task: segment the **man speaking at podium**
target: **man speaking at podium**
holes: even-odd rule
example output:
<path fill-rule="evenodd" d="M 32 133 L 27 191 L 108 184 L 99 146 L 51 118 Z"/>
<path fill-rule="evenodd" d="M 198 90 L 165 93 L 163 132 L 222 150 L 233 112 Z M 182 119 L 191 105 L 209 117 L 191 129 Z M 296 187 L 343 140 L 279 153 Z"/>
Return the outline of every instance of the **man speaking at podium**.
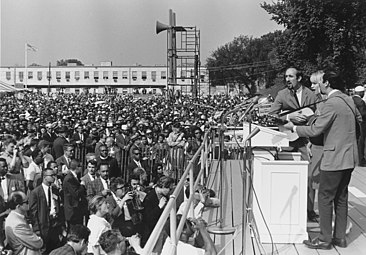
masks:
<path fill-rule="evenodd" d="M 286 123 L 284 127 L 297 133 L 301 137 L 313 137 L 324 133 L 324 146 L 320 169 L 320 180 L 318 200 L 320 219 L 320 236 L 311 240 L 305 240 L 304 243 L 308 248 L 317 249 L 332 249 L 332 244 L 342 247 L 346 247 L 347 243 L 345 238 L 347 221 L 348 205 L 348 187 L 353 169 L 357 165 L 358 157 L 358 150 L 356 136 L 356 118 L 360 121 L 363 119 L 357 110 L 351 97 L 349 97 L 341 92 L 345 86 L 338 75 L 333 72 L 327 71 L 323 75 L 319 83 L 320 90 L 322 94 L 326 94 L 328 99 L 318 109 L 320 114 L 310 126 L 295 126 L 292 122 Z M 333 235 L 332 232 L 332 227 L 333 205 L 335 210 L 335 225 Z"/>
<path fill-rule="evenodd" d="M 293 111 L 307 105 L 311 105 L 312 110 L 315 111 L 315 107 L 314 103 L 318 100 L 313 91 L 302 85 L 303 79 L 303 74 L 298 68 L 290 67 L 285 71 L 285 82 L 287 87 L 279 91 L 277 96 L 270 110 L 270 114 L 277 114 L 288 111 Z M 312 178 L 313 174 L 308 168 L 308 187 L 307 210 L 308 221 L 316 221 L 317 215 L 314 210 L 315 191 L 312 185 Z M 291 150 L 294 151 L 300 152 L 303 160 L 309 161 L 309 158 L 306 147 L 308 139 L 304 137 L 301 137 L 290 143 Z M 290 121 L 298 125 L 305 125 L 308 120 L 306 116 L 297 112 L 293 112 L 280 118 L 284 120 Z"/>

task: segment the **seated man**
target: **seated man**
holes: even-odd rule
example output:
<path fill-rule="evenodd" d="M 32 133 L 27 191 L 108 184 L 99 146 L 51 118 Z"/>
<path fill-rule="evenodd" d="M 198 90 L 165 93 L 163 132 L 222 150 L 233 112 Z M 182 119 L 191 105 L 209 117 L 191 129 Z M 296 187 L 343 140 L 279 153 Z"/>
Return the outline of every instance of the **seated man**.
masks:
<path fill-rule="evenodd" d="M 62 255 L 66 254 L 71 255 L 75 255 L 84 254 L 86 250 L 90 233 L 90 231 L 86 226 L 78 224 L 71 226 L 69 232 L 67 236 L 67 243 L 63 246 L 57 249 L 53 250 L 50 254 L 51 255 Z"/>
<path fill-rule="evenodd" d="M 112 229 L 114 230 L 109 230 L 100 235 L 99 242 L 99 243 L 103 251 L 108 255 L 122 255 L 126 254 L 126 246 L 125 239 L 118 230 Z"/>

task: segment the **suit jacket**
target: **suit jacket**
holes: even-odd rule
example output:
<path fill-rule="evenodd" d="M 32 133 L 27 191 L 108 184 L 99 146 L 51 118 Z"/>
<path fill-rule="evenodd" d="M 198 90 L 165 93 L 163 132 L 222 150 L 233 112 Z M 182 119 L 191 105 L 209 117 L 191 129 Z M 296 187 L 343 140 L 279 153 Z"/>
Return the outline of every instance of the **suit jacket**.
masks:
<path fill-rule="evenodd" d="M 143 245 L 145 244 L 154 228 L 160 217 L 163 211 L 164 207 L 162 208 L 159 207 L 159 200 L 157 195 L 155 189 L 152 189 L 146 196 L 143 202 L 144 209 L 143 214 L 143 222 L 144 228 L 142 236 L 141 243 Z"/>
<path fill-rule="evenodd" d="M 29 209 L 32 222 L 33 230 L 37 233 L 39 232 L 44 241 L 48 235 L 50 227 L 56 222 L 50 222 L 50 209 L 48 206 L 45 192 L 42 185 L 41 185 L 32 190 L 29 196 Z M 64 221 L 63 213 L 60 209 L 61 198 L 58 190 L 56 186 L 52 185 L 51 187 L 52 191 L 52 195 L 55 205 L 57 223 L 61 225 Z"/>
<path fill-rule="evenodd" d="M 356 114 L 356 108 L 352 99 L 338 90 L 328 97 L 328 100 L 323 103 L 319 108 L 320 114 L 310 126 L 297 126 L 296 130 L 299 136 L 306 137 L 317 136 L 324 133 L 324 146 L 320 169 L 324 171 L 331 171 L 353 169 L 358 162 L 358 151 L 357 147 L 354 111 Z M 341 98 L 342 98 L 353 108 L 351 110 Z M 359 120 L 361 117 L 357 111 Z"/>
<path fill-rule="evenodd" d="M 317 100 L 315 93 L 306 87 L 302 86 L 302 93 L 300 105 L 298 104 L 294 94 L 287 88 L 283 89 L 279 91 L 274 102 L 272 106 L 271 105 L 270 113 L 277 114 L 281 112 L 281 111 L 294 110 L 299 108 L 303 106 L 309 105 L 315 103 Z M 314 112 L 315 110 L 316 106 L 314 105 L 310 107 Z"/>
<path fill-rule="evenodd" d="M 68 143 L 68 141 L 63 137 L 58 137 L 54 140 L 52 150 L 52 154 L 54 157 L 56 159 L 60 157 L 64 154 L 63 148 L 64 144 Z"/>
<path fill-rule="evenodd" d="M 63 181 L 64 203 L 64 210 L 65 218 L 68 222 L 73 218 L 81 217 L 86 214 L 87 209 L 88 205 L 86 198 L 86 191 L 84 186 L 80 184 L 79 180 L 74 176 L 72 172 L 68 172 Z"/>
<path fill-rule="evenodd" d="M 82 177 L 81 177 L 80 181 L 83 181 L 85 184 L 86 189 L 88 186 L 92 181 L 89 174 L 87 173 Z M 94 181 L 96 177 L 97 176 L 95 176 Z"/>
<path fill-rule="evenodd" d="M 24 255 L 41 254 L 40 250 L 43 245 L 42 239 L 34 233 L 29 225 L 26 220 L 25 217 L 17 213 L 13 209 L 8 216 L 5 221 L 5 233 L 7 241 L 10 247 L 11 247 L 15 254 Z"/>
<path fill-rule="evenodd" d="M 142 167 L 146 172 L 147 176 L 148 174 L 148 178 L 150 181 L 150 177 L 151 173 L 150 168 L 148 162 L 144 160 L 140 160 L 140 163 Z M 131 161 L 128 165 L 126 170 L 127 170 L 128 175 L 131 175 L 134 169 L 140 167 L 134 162 L 136 161 L 132 160 Z"/>
<path fill-rule="evenodd" d="M 62 156 L 56 159 L 56 162 L 58 166 L 58 172 L 61 173 L 62 171 L 62 166 L 65 165 L 67 165 L 65 166 L 69 169 L 71 159 L 67 160 L 63 154 Z"/>
<path fill-rule="evenodd" d="M 355 104 L 362 117 L 362 120 L 365 124 L 366 122 L 366 104 L 364 100 L 360 97 L 356 95 L 352 97 Z"/>
<path fill-rule="evenodd" d="M 117 136 L 116 134 L 115 141 L 117 145 L 121 150 L 125 150 L 129 142 L 129 137 L 127 136 L 121 135 L 123 134 L 118 134 Z"/>
<path fill-rule="evenodd" d="M 89 201 L 96 195 L 101 195 L 101 193 L 104 189 L 103 183 L 102 182 L 100 178 L 102 177 L 98 177 L 93 181 L 89 183 L 90 184 L 86 186 L 87 188 L 87 200 Z"/>
<path fill-rule="evenodd" d="M 55 142 L 54 141 L 57 137 L 53 132 L 50 134 L 47 132 L 46 132 L 42 134 L 41 133 L 40 140 L 45 140 L 51 143 Z"/>

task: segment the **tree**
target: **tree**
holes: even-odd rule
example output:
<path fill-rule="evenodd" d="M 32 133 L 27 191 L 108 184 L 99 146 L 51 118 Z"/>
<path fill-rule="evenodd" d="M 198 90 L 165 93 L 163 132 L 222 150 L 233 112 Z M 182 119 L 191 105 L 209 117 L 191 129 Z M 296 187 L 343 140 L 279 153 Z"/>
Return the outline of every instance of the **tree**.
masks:
<path fill-rule="evenodd" d="M 276 54 L 273 50 L 281 40 L 282 31 L 275 31 L 277 32 L 267 34 L 259 38 L 254 38 L 241 35 L 213 52 L 207 60 L 207 69 L 208 67 L 211 85 L 215 86 L 219 85 L 230 86 L 234 86 L 238 85 L 241 92 L 244 85 L 251 95 L 252 94 L 256 93 L 256 83 L 261 82 L 269 86 L 272 82 L 276 74 L 277 70 L 276 66 L 278 61 Z"/>
<path fill-rule="evenodd" d="M 354 87 L 356 81 L 363 77 L 358 77 L 358 75 L 366 72 L 358 69 L 365 68 L 363 64 L 365 59 L 366 4 L 366 0 L 321 0 L 317 1 L 311 0 L 279 0 L 271 4 L 265 3 L 261 5 L 272 17 L 278 24 L 284 25 L 286 29 L 283 34 L 284 44 L 276 48 L 276 53 L 281 67 L 293 65 L 299 66 L 309 73 L 318 69 L 331 68 L 335 69 L 340 72 L 345 82 L 347 87 Z"/>
<path fill-rule="evenodd" d="M 56 65 L 59 66 L 66 66 L 70 63 L 76 64 L 76 66 L 84 66 L 84 65 L 80 60 L 76 59 L 60 59 L 62 60 L 58 60 Z"/>

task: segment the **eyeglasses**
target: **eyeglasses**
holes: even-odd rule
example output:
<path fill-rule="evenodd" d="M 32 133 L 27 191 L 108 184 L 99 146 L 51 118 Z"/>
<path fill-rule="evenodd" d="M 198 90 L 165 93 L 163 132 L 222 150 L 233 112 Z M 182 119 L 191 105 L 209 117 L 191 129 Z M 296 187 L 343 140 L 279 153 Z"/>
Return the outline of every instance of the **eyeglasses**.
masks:
<path fill-rule="evenodd" d="M 140 155 L 142 153 L 139 152 L 135 153 L 137 152 L 134 152 L 135 155 Z"/>
<path fill-rule="evenodd" d="M 201 134 L 199 132 L 195 132 L 195 134 Z"/>

